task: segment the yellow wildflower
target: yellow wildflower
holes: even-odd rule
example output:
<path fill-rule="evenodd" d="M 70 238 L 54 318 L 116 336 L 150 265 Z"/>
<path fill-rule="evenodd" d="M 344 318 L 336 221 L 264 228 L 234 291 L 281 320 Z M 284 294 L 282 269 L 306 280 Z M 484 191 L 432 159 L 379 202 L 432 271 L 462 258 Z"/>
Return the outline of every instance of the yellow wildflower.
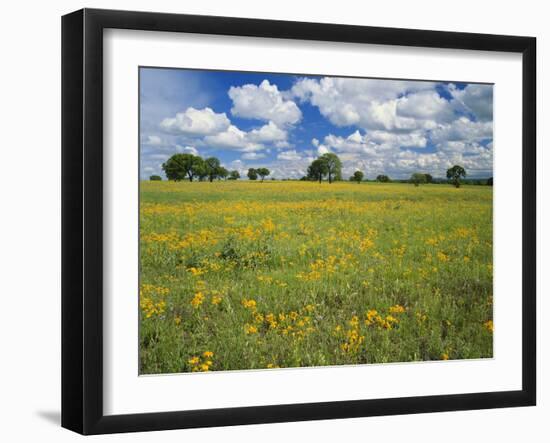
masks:
<path fill-rule="evenodd" d="M 405 312 L 405 308 L 401 305 L 397 304 L 397 305 L 392 306 L 389 308 L 389 312 L 393 314 L 399 314 Z"/>
<path fill-rule="evenodd" d="M 247 300 L 248 299 L 243 299 L 242 302 L 241 302 L 244 307 L 248 309 L 255 310 L 257 305 L 255 300 L 251 299 Z"/>
<path fill-rule="evenodd" d="M 191 301 L 191 303 L 196 310 L 203 302 L 204 300 L 204 294 L 200 291 L 196 293 Z"/>

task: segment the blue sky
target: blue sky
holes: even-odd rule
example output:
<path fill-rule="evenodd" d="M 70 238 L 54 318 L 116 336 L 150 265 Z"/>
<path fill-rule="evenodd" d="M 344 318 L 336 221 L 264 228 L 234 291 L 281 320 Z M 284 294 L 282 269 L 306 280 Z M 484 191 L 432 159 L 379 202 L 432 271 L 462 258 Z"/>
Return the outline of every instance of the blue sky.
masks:
<path fill-rule="evenodd" d="M 140 68 L 140 175 L 144 180 L 153 174 L 163 175 L 160 164 L 176 152 L 188 152 L 206 157 L 217 156 L 226 168 L 239 170 L 242 176 L 249 167 L 268 167 L 275 178 L 298 178 L 304 175 L 311 161 L 326 152 L 334 152 L 342 159 L 344 179 L 359 168 L 371 179 L 380 173 L 395 178 L 407 178 L 414 172 L 426 172 L 442 178 L 447 168 L 455 164 L 463 164 L 470 177 L 492 177 L 493 149 L 493 85 L 313 76 L 298 75 L 154 68 Z"/>

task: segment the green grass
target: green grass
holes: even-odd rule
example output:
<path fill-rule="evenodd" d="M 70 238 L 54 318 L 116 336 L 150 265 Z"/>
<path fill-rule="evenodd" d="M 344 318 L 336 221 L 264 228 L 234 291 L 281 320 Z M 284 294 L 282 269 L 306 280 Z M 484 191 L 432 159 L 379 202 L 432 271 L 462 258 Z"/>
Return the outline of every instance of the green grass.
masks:
<path fill-rule="evenodd" d="M 492 187 L 467 185 L 457 189 L 447 185 L 376 184 L 288 182 L 238 182 L 191 183 L 142 182 L 140 216 L 140 346 L 141 374 L 166 373 L 205 370 L 235 370 L 274 367 L 293 367 L 492 357 Z"/>

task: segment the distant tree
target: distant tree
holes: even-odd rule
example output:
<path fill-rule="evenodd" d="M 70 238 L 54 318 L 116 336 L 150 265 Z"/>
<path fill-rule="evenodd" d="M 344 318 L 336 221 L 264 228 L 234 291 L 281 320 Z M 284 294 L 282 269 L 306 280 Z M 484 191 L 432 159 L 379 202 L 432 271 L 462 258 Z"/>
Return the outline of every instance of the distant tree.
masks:
<path fill-rule="evenodd" d="M 270 170 L 264 167 L 256 169 L 256 172 L 261 178 L 262 183 L 265 177 L 270 175 Z"/>
<path fill-rule="evenodd" d="M 332 183 L 333 179 L 337 180 L 341 179 L 341 171 L 342 165 L 341 161 L 337 155 L 333 153 L 326 153 L 321 156 L 320 159 L 326 166 L 328 176 L 329 184 Z"/>
<path fill-rule="evenodd" d="M 228 179 L 231 180 L 238 180 L 240 177 L 240 173 L 236 170 L 232 170 L 234 171 L 229 172 L 229 176 Z"/>
<path fill-rule="evenodd" d="M 487 181 L 486 185 L 487 184 L 489 186 L 493 186 L 493 177 L 490 177 Z"/>
<path fill-rule="evenodd" d="M 205 168 L 208 178 L 210 182 L 213 182 L 213 180 L 219 177 L 221 170 L 221 166 L 220 161 L 218 158 L 214 157 L 209 157 L 204 160 Z"/>
<path fill-rule="evenodd" d="M 220 167 L 218 171 L 218 179 L 222 179 L 226 180 L 229 174 L 229 172 L 225 167 L 221 166 Z"/>
<path fill-rule="evenodd" d="M 257 180 L 258 176 L 257 170 L 253 168 L 249 168 L 247 175 L 250 181 L 251 180 Z"/>
<path fill-rule="evenodd" d="M 298 180 L 301 181 L 307 181 L 308 179 L 308 177 L 307 176 L 303 176 Z"/>
<path fill-rule="evenodd" d="M 192 154 L 183 154 L 179 153 L 171 156 L 167 161 L 162 164 L 162 168 L 169 180 L 180 181 L 186 178 L 191 182 L 195 176 L 200 176 L 204 171 L 204 161 L 199 157 Z"/>
<path fill-rule="evenodd" d="M 426 179 L 426 183 L 433 183 L 433 178 L 431 174 L 425 173 L 427 174 L 424 174 Z"/>
<path fill-rule="evenodd" d="M 456 188 L 460 188 L 460 179 L 466 177 L 466 173 L 465 169 L 461 166 L 457 165 L 452 166 L 454 167 L 448 169 L 446 175 L 447 177 Z"/>
<path fill-rule="evenodd" d="M 359 183 L 363 180 L 364 176 L 364 172 L 358 170 L 354 172 L 354 173 L 350 178 L 351 181 L 355 181 L 358 183 Z"/>
<path fill-rule="evenodd" d="M 386 175 L 378 175 L 376 178 L 377 181 L 379 182 L 386 183 L 391 181 L 391 179 Z"/>
<path fill-rule="evenodd" d="M 308 168 L 307 173 L 307 178 L 311 180 L 318 180 L 320 184 L 324 176 L 328 174 L 328 168 L 325 162 L 318 158 L 312 162 Z"/>
<path fill-rule="evenodd" d="M 409 181 L 415 185 L 415 186 L 419 186 L 419 184 L 424 183 L 426 183 L 426 175 L 421 173 L 413 173 Z"/>
<path fill-rule="evenodd" d="M 158 175 L 151 175 L 150 177 L 150 181 L 162 181 L 162 177 Z"/>

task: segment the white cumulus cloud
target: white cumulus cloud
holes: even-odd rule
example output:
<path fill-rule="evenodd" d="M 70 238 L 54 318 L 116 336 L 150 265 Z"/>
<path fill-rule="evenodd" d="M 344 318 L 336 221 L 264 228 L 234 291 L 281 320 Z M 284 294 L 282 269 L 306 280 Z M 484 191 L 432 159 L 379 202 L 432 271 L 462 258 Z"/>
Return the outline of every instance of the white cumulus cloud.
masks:
<path fill-rule="evenodd" d="M 248 84 L 241 86 L 232 86 L 227 93 L 233 102 L 233 106 L 231 110 L 232 115 L 243 118 L 258 119 L 272 122 L 281 127 L 288 124 L 295 124 L 301 120 L 302 114 L 295 102 L 291 100 L 285 99 L 275 84 L 270 84 L 269 80 L 263 80 L 260 85 Z"/>
<path fill-rule="evenodd" d="M 295 150 L 288 150 L 290 151 L 286 151 L 280 152 L 277 156 L 278 160 L 290 161 L 294 161 L 301 160 L 301 155 Z"/>
<path fill-rule="evenodd" d="M 211 108 L 197 109 L 190 107 L 183 112 L 178 113 L 173 117 L 163 119 L 160 125 L 161 128 L 171 133 L 199 136 L 206 136 L 220 133 L 228 129 L 230 125 L 230 121 L 227 117 L 225 113 L 216 113 Z"/>

